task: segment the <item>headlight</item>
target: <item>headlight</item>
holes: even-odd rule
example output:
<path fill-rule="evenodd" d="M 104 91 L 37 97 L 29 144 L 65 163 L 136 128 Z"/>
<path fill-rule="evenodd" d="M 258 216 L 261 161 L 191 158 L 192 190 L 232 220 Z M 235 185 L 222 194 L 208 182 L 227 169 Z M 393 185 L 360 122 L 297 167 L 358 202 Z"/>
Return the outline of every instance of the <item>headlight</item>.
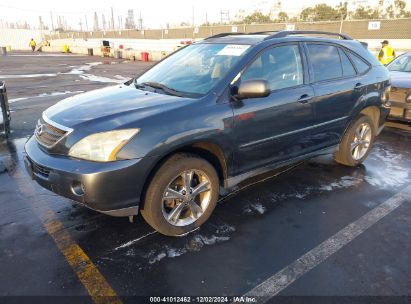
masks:
<path fill-rule="evenodd" d="M 382 103 L 388 106 L 392 105 L 391 104 L 389 101 L 389 98 L 391 90 L 391 86 L 387 86 L 389 87 L 386 87 L 382 93 L 381 98 Z"/>
<path fill-rule="evenodd" d="M 86 137 L 82 139 L 76 143 L 70 148 L 69 152 L 69 156 L 76 158 L 84 159 L 88 160 L 104 162 L 115 161 L 118 151 L 134 136 L 139 132 L 139 129 L 125 129 L 123 130 L 119 130 L 100 133 L 93 134 Z"/>

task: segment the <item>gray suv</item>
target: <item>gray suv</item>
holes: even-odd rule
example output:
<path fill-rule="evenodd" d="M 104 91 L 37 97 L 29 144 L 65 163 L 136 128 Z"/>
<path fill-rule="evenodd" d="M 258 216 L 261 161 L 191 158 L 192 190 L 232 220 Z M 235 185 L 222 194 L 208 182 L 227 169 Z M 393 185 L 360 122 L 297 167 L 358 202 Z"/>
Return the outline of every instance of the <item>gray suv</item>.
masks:
<path fill-rule="evenodd" d="M 157 231 L 170 236 L 183 235 L 204 223 L 212 213 L 219 196 L 226 194 L 248 179 L 326 153 L 333 153 L 336 162 L 349 166 L 356 166 L 364 161 L 389 112 L 388 95 L 390 84 L 388 72 L 361 43 L 341 34 L 318 32 L 282 32 L 244 34 L 219 34 L 183 48 L 158 63 L 142 75 L 123 84 L 92 91 L 66 99 L 47 109 L 39 120 L 34 134 L 25 145 L 25 161 L 29 174 L 43 187 L 92 209 L 113 216 L 136 216 L 140 210 L 145 220 Z"/>

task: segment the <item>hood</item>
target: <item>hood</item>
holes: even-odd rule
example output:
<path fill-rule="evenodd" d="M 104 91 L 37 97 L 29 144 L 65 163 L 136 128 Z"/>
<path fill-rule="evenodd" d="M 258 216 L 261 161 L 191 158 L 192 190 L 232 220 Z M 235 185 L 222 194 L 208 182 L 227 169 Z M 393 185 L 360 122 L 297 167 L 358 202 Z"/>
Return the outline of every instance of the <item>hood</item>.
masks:
<path fill-rule="evenodd" d="M 390 72 L 391 78 L 391 83 L 392 87 L 400 88 L 404 88 L 411 89 L 411 72 L 404 72 L 396 71 L 392 71 Z"/>
<path fill-rule="evenodd" d="M 116 125 L 121 125 L 120 121 L 122 116 L 128 116 L 132 115 L 137 121 L 139 117 L 146 117 L 151 114 L 155 114 L 184 105 L 190 99 L 138 90 L 133 85 L 129 86 L 125 85 L 118 85 L 96 90 L 70 97 L 59 102 L 47 109 L 44 113 L 47 118 L 65 127 L 73 128 L 84 123 L 88 123 L 95 120 L 111 122 Z"/>

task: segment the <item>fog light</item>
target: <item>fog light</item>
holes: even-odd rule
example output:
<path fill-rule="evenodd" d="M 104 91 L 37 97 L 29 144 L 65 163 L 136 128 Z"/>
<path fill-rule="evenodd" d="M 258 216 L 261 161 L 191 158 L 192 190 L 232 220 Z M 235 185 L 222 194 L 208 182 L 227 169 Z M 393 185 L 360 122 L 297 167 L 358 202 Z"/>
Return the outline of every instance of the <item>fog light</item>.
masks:
<path fill-rule="evenodd" d="M 73 193 L 74 194 L 78 196 L 83 196 L 85 192 L 85 190 L 84 186 L 81 182 L 77 181 L 73 181 L 72 184 L 71 189 Z"/>

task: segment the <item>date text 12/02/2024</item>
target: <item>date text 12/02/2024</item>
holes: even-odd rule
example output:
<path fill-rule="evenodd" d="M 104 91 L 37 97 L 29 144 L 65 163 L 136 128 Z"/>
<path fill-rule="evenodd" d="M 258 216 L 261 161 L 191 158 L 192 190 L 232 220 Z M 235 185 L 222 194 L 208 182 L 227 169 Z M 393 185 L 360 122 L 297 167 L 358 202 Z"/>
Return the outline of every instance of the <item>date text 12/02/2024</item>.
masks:
<path fill-rule="evenodd" d="M 178 297 L 172 296 L 174 297 L 150 297 L 150 303 L 256 303 L 257 301 L 256 297 L 240 296 L 232 296 L 234 297 L 221 296 L 213 297 L 207 296 L 189 297 L 191 296 L 185 297 L 187 296 Z"/>

